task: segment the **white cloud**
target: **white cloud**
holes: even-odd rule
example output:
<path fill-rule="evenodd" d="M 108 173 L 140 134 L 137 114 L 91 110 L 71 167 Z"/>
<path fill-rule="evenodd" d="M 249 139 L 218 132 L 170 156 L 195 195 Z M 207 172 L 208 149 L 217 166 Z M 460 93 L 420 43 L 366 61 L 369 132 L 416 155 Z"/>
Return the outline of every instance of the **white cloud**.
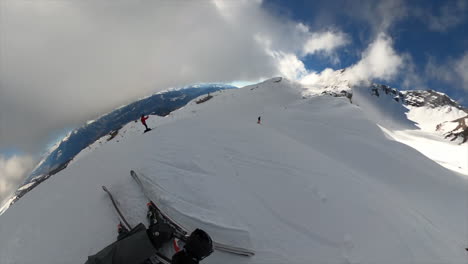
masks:
<path fill-rule="evenodd" d="M 377 37 L 367 48 L 362 54 L 360 60 L 356 63 L 347 68 L 344 72 L 340 72 L 327 68 L 320 72 L 310 71 L 301 72 L 298 82 L 309 87 L 316 85 L 320 86 L 332 83 L 339 84 L 342 80 L 345 84 L 347 80 L 352 84 L 356 84 L 362 82 L 371 81 L 376 79 L 389 81 L 394 79 L 401 75 L 405 85 L 416 85 L 421 88 L 421 80 L 416 76 L 407 76 L 401 71 L 406 68 L 412 75 L 414 72 L 414 66 L 406 55 L 401 55 L 396 52 L 393 47 L 393 42 L 391 38 L 381 32 Z"/>
<path fill-rule="evenodd" d="M 461 79 L 462 85 L 464 89 L 468 90 L 468 52 L 465 52 L 465 53 L 462 58 L 455 62 L 455 66 L 454 69 L 456 73 L 459 77 Z"/>
<path fill-rule="evenodd" d="M 257 9 L 261 4 L 263 0 L 238 0 L 234 1 L 224 0 L 212 0 L 217 9 L 219 10 L 221 15 L 227 20 L 232 23 L 238 23 L 237 19 L 244 14 L 250 12 L 256 12 L 259 10 Z"/>
<path fill-rule="evenodd" d="M 338 30 L 311 32 L 308 26 L 278 15 L 269 13 L 260 0 L 167 1 L 48 1 L 44 2 L 5 0 L 0 2 L 0 57 L 0 114 L 0 149 L 15 147 L 30 153 L 40 152 L 53 131 L 61 130 L 65 127 L 75 127 L 118 106 L 157 91 L 190 83 L 247 80 L 258 80 L 281 74 L 293 79 L 301 77 L 306 71 L 304 65 L 300 60 L 305 48 L 307 53 L 322 52 L 336 62 L 338 57 L 329 55 L 348 41 L 345 34 Z M 263 36 L 269 43 L 259 42 L 256 36 Z"/>
<path fill-rule="evenodd" d="M 85 1 L 48 1 L 44 2 L 5 0 L 0 2 L 0 83 L 0 149 L 15 147 L 30 153 L 39 152 L 49 138 L 50 132 L 76 126 L 115 107 L 160 90 L 192 83 L 245 80 L 256 80 L 278 75 L 290 56 L 279 59 L 266 52 L 265 47 L 256 42 L 255 35 L 262 34 L 272 40 L 271 49 L 281 54 L 295 54 L 302 49 L 303 43 L 309 33 L 301 31 L 297 24 L 289 19 L 271 15 L 262 6 L 261 1 L 232 1 L 228 0 L 204 1 Z"/>
<path fill-rule="evenodd" d="M 331 62 L 335 63 L 339 62 L 338 57 L 334 53 L 336 49 L 346 45 L 350 43 L 350 41 L 347 35 L 341 32 L 337 31 L 324 31 L 326 32 L 312 33 L 303 47 L 303 55 L 307 55 L 312 54 L 321 53 L 334 59 Z"/>
<path fill-rule="evenodd" d="M 310 71 L 302 77 L 299 81 L 301 84 L 306 85 L 314 85 L 320 82 L 324 79 L 325 79 L 325 74 L 321 75 L 330 69 L 327 69 L 323 71 L 320 73 L 314 71 Z"/>
<path fill-rule="evenodd" d="M 15 192 L 19 184 L 24 180 L 28 173 L 30 173 L 33 168 L 34 162 L 33 158 L 30 156 L 17 156 L 7 157 L 0 155 L 0 206 Z"/>
<path fill-rule="evenodd" d="M 309 31 L 309 27 L 304 24 L 300 22 L 298 24 L 297 22 L 296 28 L 299 32 L 306 33 L 310 32 Z"/>
<path fill-rule="evenodd" d="M 402 80 L 401 81 L 401 87 L 399 88 L 402 88 L 410 90 L 424 90 L 428 89 L 424 79 L 422 77 L 420 73 L 418 73 L 417 67 L 412 58 L 409 54 L 403 54 L 402 56 L 404 61 L 404 65 L 401 71 Z"/>
<path fill-rule="evenodd" d="M 356 82 L 364 80 L 376 79 L 389 81 L 396 77 L 399 72 L 404 66 L 404 60 L 402 56 L 398 54 L 393 48 L 393 42 L 391 38 L 381 32 L 377 37 L 362 54 L 362 57 L 360 61 L 349 68 L 346 72 L 347 75 L 350 80 Z"/>
<path fill-rule="evenodd" d="M 405 0 L 384 0 L 375 2 L 379 2 L 376 7 L 376 13 L 370 13 L 367 15 L 372 16 L 376 19 L 380 19 L 379 23 L 375 23 L 379 25 L 376 29 L 379 30 L 376 32 L 388 32 L 393 25 L 408 15 L 408 8 L 406 4 Z"/>
<path fill-rule="evenodd" d="M 266 53 L 273 58 L 274 58 L 276 67 L 278 73 L 287 78 L 292 80 L 296 80 L 300 79 L 308 73 L 302 61 L 294 54 L 281 51 L 273 50 L 272 47 L 272 40 L 268 36 L 256 35 L 255 38 L 258 43 L 263 46 Z"/>
<path fill-rule="evenodd" d="M 274 56 L 277 60 L 277 66 L 280 73 L 285 77 L 292 80 L 297 80 L 302 78 L 307 72 L 305 66 L 301 60 L 299 60 L 295 54 L 279 52 L 276 52 Z"/>
<path fill-rule="evenodd" d="M 354 19 L 364 21 L 369 26 L 372 31 L 372 37 L 374 37 L 381 32 L 389 32 L 396 23 L 407 17 L 409 12 L 406 0 L 363 0 L 357 1 L 335 0 L 329 0 L 330 4 L 328 5 L 330 9 L 326 10 L 336 18 L 344 16 L 348 16 Z"/>
<path fill-rule="evenodd" d="M 298 81 L 302 84 L 307 85 L 316 85 L 314 84 L 325 85 L 330 84 L 330 81 L 335 81 L 337 76 L 337 71 L 334 70 L 330 68 L 327 68 L 320 72 L 310 71 L 306 74 L 302 76 L 302 78 Z"/>
<path fill-rule="evenodd" d="M 425 68 L 425 72 L 426 74 L 429 78 L 446 82 L 452 82 L 454 78 L 454 73 L 449 67 L 441 66 L 443 65 L 438 65 L 434 58 L 430 57 L 429 58 Z"/>
<path fill-rule="evenodd" d="M 30 152 L 37 152 L 45 143 L 52 131 L 75 126 L 115 107 L 132 101 L 137 98 L 159 90 L 191 83 L 224 81 L 257 80 L 279 75 L 295 80 L 312 80 L 317 73 L 306 68 L 301 58 L 310 54 L 317 54 L 328 57 L 334 64 L 339 61 L 336 51 L 351 42 L 348 35 L 335 28 L 325 27 L 312 30 L 306 25 L 278 15 L 269 13 L 260 0 L 248 0 L 178 1 L 176 5 L 171 1 L 49 1 L 40 3 L 9 0 L 0 1 L 0 35 L 1 54 L 0 67 L 0 114 L 0 150 L 6 147 L 15 147 Z M 395 76 L 403 63 L 403 59 L 393 50 L 391 37 L 380 34 L 362 55 L 362 60 L 351 67 L 352 76 L 357 79 L 372 78 L 387 80 Z M 400 16 L 396 10 L 402 10 L 401 2 L 381 1 L 378 5 L 366 0 L 367 6 L 381 15 L 379 24 L 385 29 Z M 387 15 L 384 7 L 393 7 Z"/>
<path fill-rule="evenodd" d="M 468 51 L 466 51 L 457 59 L 452 59 L 442 64 L 437 63 L 433 58 L 429 59 L 426 65 L 425 73 L 428 78 L 444 82 L 453 86 L 453 87 L 468 90 Z"/>
<path fill-rule="evenodd" d="M 422 19 L 428 23 L 429 29 L 436 31 L 443 32 L 462 23 L 466 18 L 466 14 L 468 10 L 468 4 L 466 0 L 459 0 L 455 1 L 448 1 L 443 4 L 439 9 L 438 7 L 439 14 L 434 14 L 428 11 L 423 11 L 419 10 L 419 15 Z"/>

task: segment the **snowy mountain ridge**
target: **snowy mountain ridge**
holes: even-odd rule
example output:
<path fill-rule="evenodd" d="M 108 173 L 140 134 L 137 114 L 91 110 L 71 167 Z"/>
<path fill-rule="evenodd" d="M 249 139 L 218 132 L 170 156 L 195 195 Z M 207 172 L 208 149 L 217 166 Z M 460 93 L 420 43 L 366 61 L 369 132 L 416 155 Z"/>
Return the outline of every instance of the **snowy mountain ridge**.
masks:
<path fill-rule="evenodd" d="M 317 85 L 310 90 L 309 94 L 326 94 L 341 97 L 346 97 L 354 104 L 360 106 L 368 117 L 382 127 L 389 137 L 414 148 L 443 166 L 464 175 L 468 175 L 468 154 L 466 147 L 468 136 L 468 109 L 460 105 L 446 95 L 440 92 L 415 90 L 403 91 L 385 85 L 366 82 L 356 85 L 350 85 L 346 80 L 346 71 L 332 71 L 326 75 L 333 85 Z M 372 98 L 368 98 L 370 94 Z"/>
<path fill-rule="evenodd" d="M 148 187 L 155 190 L 152 199 L 170 212 L 171 216 L 191 229 L 198 227 L 205 230 L 217 240 L 253 248 L 257 255 L 249 258 L 215 252 L 202 263 L 454 263 L 466 263 L 465 202 L 468 186 L 467 179 L 444 168 L 413 149 L 394 141 L 376 125 L 374 119 L 389 111 L 369 111 L 371 107 L 381 110 L 388 107 L 398 118 L 382 119 L 383 124 L 409 126 L 400 116 L 405 111 L 399 103 L 369 94 L 368 87 L 353 88 L 353 105 L 348 99 L 325 96 L 304 96 L 303 87 L 283 79 L 275 78 L 256 85 L 214 93 L 210 100 L 197 104 L 197 99 L 165 117 L 152 117 L 148 120 L 155 129 L 145 134 L 137 123 L 127 123 L 110 142 L 107 136 L 80 153 L 68 167 L 26 195 L 0 217 L 0 262 L 5 264 L 22 263 L 84 263 L 87 256 L 95 253 L 115 240 L 118 220 L 110 202 L 100 187 L 105 184 L 114 194 L 131 224 L 145 222 L 146 200 L 128 175 L 131 168 L 137 170 L 148 179 Z M 262 124 L 257 124 L 257 116 L 261 116 Z"/>
<path fill-rule="evenodd" d="M 464 111 L 468 113 L 468 109 L 463 107 L 444 93 L 439 92 L 432 90 L 411 90 L 407 91 L 401 91 L 404 95 L 405 103 L 412 106 L 419 107 L 426 106 L 432 108 L 451 106 Z"/>
<path fill-rule="evenodd" d="M 410 110 L 401 109 L 385 101 L 379 100 L 379 104 L 384 104 L 384 107 L 375 105 L 367 109 L 367 111 L 378 112 L 386 111 L 386 113 L 379 113 L 371 114 L 377 123 L 390 119 L 399 119 L 396 123 L 406 123 L 410 135 L 401 137 L 390 135 L 396 140 L 416 148 L 429 157 L 437 161 L 441 164 L 460 173 L 468 175 L 468 164 L 464 162 L 468 155 L 463 154 L 457 158 L 455 163 L 449 161 L 454 160 L 452 152 L 460 152 L 461 148 L 446 146 L 439 141 L 452 141 L 457 144 L 467 143 L 468 137 L 468 109 L 461 106 L 445 94 L 430 90 L 426 91 L 418 90 L 401 91 L 386 85 L 368 82 L 361 83 L 361 85 L 352 85 L 348 78 L 346 69 L 334 71 L 330 70 L 324 71 L 314 83 L 305 87 L 302 93 L 304 97 L 319 95 L 328 95 L 336 97 L 346 97 L 352 102 L 353 92 L 358 86 L 362 94 L 367 92 L 377 97 L 383 97 L 401 104 Z M 70 132 L 67 136 L 50 149 L 43 160 L 38 164 L 29 178 L 18 190 L 16 194 L 7 204 L 13 203 L 19 198 L 52 175 L 65 168 L 73 159 L 77 153 L 66 154 L 66 160 L 62 160 L 55 165 L 43 166 L 48 159 L 53 158 L 59 161 L 66 149 L 58 148 L 74 134 L 78 134 L 79 129 Z M 174 88 L 142 98 L 138 101 L 149 100 L 158 95 L 165 100 L 165 93 L 178 92 L 192 88 L 210 88 L 226 89 L 226 85 L 216 84 L 205 84 L 188 86 L 183 88 Z M 414 144 L 414 141 L 420 140 L 422 132 L 422 137 L 439 138 L 445 140 L 436 140 L 436 144 L 441 145 L 445 150 L 440 154 L 434 155 L 433 151 L 420 144 Z M 186 94 L 176 95 L 171 95 L 166 99 L 172 102 L 185 99 Z M 118 134 L 118 128 L 111 131 L 103 131 L 100 135 L 108 135 Z M 129 105 L 123 105 L 114 111 L 125 110 Z M 91 149 L 96 147 L 82 145 L 79 150 L 86 148 Z M 86 128 L 97 120 L 87 121 Z M 383 127 L 394 126 L 395 120 L 388 124 Z M 406 139 L 414 136 L 415 132 L 417 138 L 412 140 Z M 0 209 L 0 213 L 7 209 L 8 205 Z M 414 125 L 418 127 L 423 131 L 416 131 Z M 101 117 L 114 113 L 111 112 Z M 97 140 L 102 144 L 103 140 Z M 276 77 L 276 81 L 281 79 Z"/>
<path fill-rule="evenodd" d="M 381 84 L 373 83 L 369 81 L 364 81 L 358 84 L 354 84 L 349 81 L 350 77 L 347 73 L 345 69 L 334 71 L 328 68 L 318 77 L 309 84 L 305 95 L 315 95 L 319 94 L 340 97 L 347 97 L 352 102 L 353 93 L 354 88 L 359 87 L 371 93 L 377 97 L 386 97 L 400 103 L 410 110 L 406 114 L 409 120 L 414 121 L 418 127 L 427 132 L 438 134 L 448 141 L 453 141 L 462 145 L 468 141 L 468 130 L 465 125 L 468 121 L 468 108 L 465 108 L 445 94 L 431 90 L 400 90 Z M 373 111 L 377 110 L 374 107 Z"/>
<path fill-rule="evenodd" d="M 123 105 L 107 113 L 102 115 L 96 119 L 87 121 L 84 125 L 71 131 L 62 139 L 54 144 L 47 152 L 21 186 L 17 190 L 13 196 L 7 201 L 5 205 L 0 205 L 0 214 L 21 197 L 41 183 L 48 179 L 53 175 L 67 167 L 69 164 L 79 152 L 100 138 L 105 135 L 114 133 L 127 123 L 137 119 L 143 114 L 148 114 L 167 115 L 172 111 L 183 106 L 192 99 L 204 94 L 224 89 L 232 89 L 238 87 L 222 84 L 210 83 L 187 86 L 180 88 L 171 88 L 139 99 L 129 104 Z"/>
<path fill-rule="evenodd" d="M 95 120 L 88 121 L 82 126 L 70 132 L 60 141 L 55 144 L 48 152 L 40 163 L 36 167 L 28 178 L 25 183 L 29 183 L 29 180 L 38 176 L 48 177 L 58 170 L 63 169 L 66 165 L 76 154 L 99 138 L 118 129 L 129 122 L 137 119 L 143 114 L 148 114 L 167 115 L 172 111 L 183 106 L 195 97 L 222 89 L 232 89 L 237 87 L 228 85 L 211 83 L 200 84 L 178 88 L 171 88 L 139 99 L 134 102 L 121 106 L 101 116 Z"/>

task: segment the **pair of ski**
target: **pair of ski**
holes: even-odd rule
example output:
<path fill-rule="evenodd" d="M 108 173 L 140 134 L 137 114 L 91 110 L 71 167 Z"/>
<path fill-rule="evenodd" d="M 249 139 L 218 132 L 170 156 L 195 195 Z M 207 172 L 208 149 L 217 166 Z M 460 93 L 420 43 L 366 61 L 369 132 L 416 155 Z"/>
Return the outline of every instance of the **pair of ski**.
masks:
<path fill-rule="evenodd" d="M 135 171 L 131 170 L 130 174 L 135 181 L 141 189 L 144 195 L 149 201 L 149 202 L 175 231 L 174 233 L 174 237 L 185 242 L 189 235 L 188 230 L 178 223 L 172 218 L 168 215 L 159 207 L 152 201 L 139 176 Z M 252 256 L 255 254 L 254 251 L 248 249 L 237 247 L 214 241 L 213 243 L 215 251 L 216 250 L 244 256 Z M 124 217 L 110 191 L 103 185 L 103 190 L 108 194 L 111 200 L 113 205 L 120 217 L 127 227 L 127 228 L 131 229 L 131 227 Z M 162 258 L 159 261 L 163 263 L 171 263 L 165 256 L 158 254 L 156 257 Z"/>
<path fill-rule="evenodd" d="M 152 201 L 138 175 L 135 171 L 131 170 L 130 173 L 132 177 L 142 190 L 144 195 L 162 216 L 173 227 L 175 231 L 175 237 L 185 242 L 189 235 L 188 230 L 181 225 L 168 215 L 162 210 Z M 215 250 L 217 250 L 244 256 L 253 256 L 255 253 L 251 250 L 243 248 L 233 246 L 213 241 L 213 245 Z"/>
<path fill-rule="evenodd" d="M 123 220 L 124 227 L 128 230 L 132 230 L 132 226 L 128 223 L 126 219 L 123 215 L 118 206 L 117 203 L 112 194 L 105 186 L 102 186 L 102 188 L 108 195 L 113 205 L 121 220 L 121 225 Z M 158 252 L 158 253 L 154 255 L 150 258 L 150 262 L 152 263 L 159 264 L 171 264 L 171 260 Z"/>

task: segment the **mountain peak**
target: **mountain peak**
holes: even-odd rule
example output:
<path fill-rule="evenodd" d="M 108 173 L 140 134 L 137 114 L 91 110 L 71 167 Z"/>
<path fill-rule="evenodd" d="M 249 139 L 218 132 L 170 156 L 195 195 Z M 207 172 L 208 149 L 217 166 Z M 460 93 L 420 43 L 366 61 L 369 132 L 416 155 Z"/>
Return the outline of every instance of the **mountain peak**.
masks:
<path fill-rule="evenodd" d="M 458 109 L 465 109 L 455 101 L 445 94 L 443 93 L 432 90 L 408 90 L 403 92 L 405 96 L 405 101 L 407 105 L 418 107 L 426 106 L 431 108 L 435 108 L 445 106 L 450 106 L 455 107 Z"/>

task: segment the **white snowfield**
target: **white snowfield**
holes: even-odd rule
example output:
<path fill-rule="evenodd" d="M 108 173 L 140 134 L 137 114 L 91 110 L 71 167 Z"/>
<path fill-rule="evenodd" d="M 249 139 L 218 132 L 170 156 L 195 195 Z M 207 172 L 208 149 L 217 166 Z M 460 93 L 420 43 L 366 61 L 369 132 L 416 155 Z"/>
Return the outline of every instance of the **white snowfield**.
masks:
<path fill-rule="evenodd" d="M 462 139 L 451 141 L 445 138 L 445 133 L 452 131 L 459 124 L 451 121 L 464 117 L 468 117 L 468 113 L 456 108 L 452 106 L 446 106 L 437 108 L 421 107 L 409 107 L 408 118 L 416 122 L 420 129 L 416 130 L 408 130 L 394 131 L 390 133 L 391 137 L 401 142 L 413 147 L 425 155 L 434 160 L 443 166 L 457 172 L 468 176 L 468 143 L 462 143 Z M 441 123 L 439 131 L 436 127 Z"/>
<path fill-rule="evenodd" d="M 453 130 L 458 123 L 449 122 L 462 117 L 467 116 L 467 113 L 455 107 L 446 105 L 447 106 L 432 108 L 427 106 L 419 107 L 405 106 L 400 103 L 394 102 L 392 94 L 386 95 L 382 93 L 379 97 L 371 95 L 367 87 L 353 87 L 353 103 L 359 106 L 367 117 L 379 125 L 382 129 L 390 138 L 410 146 L 421 152 L 423 154 L 443 166 L 467 177 L 468 175 L 468 144 L 463 144 L 461 139 L 453 141 L 446 139 L 444 133 Z M 443 124 L 442 129 L 436 130 L 438 124 Z"/>
<path fill-rule="evenodd" d="M 252 248 L 257 254 L 252 257 L 243 257 L 216 251 L 201 263 L 307 263 L 346 264 L 467 263 L 467 217 L 468 187 L 466 179 L 443 167 L 411 148 L 388 138 L 360 107 L 349 103 L 348 99 L 320 96 L 303 99 L 301 89 L 285 80 L 272 79 L 260 84 L 213 94 L 213 99 L 201 104 L 192 103 L 164 118 L 151 117 L 149 124 L 154 130 L 142 135 L 143 125 L 133 122 L 124 127 L 114 139 L 106 143 L 104 138 L 79 155 L 74 162 L 24 196 L 0 217 L 0 264 L 84 263 L 89 255 L 94 254 L 116 240 L 118 217 L 101 186 L 106 185 L 116 198 L 131 224 L 145 223 L 146 200 L 129 175 L 130 168 L 144 175 L 157 203 L 167 210 L 170 215 L 191 229 L 201 227 L 219 241 Z M 262 117 L 262 124 L 257 124 L 257 116 Z"/>

